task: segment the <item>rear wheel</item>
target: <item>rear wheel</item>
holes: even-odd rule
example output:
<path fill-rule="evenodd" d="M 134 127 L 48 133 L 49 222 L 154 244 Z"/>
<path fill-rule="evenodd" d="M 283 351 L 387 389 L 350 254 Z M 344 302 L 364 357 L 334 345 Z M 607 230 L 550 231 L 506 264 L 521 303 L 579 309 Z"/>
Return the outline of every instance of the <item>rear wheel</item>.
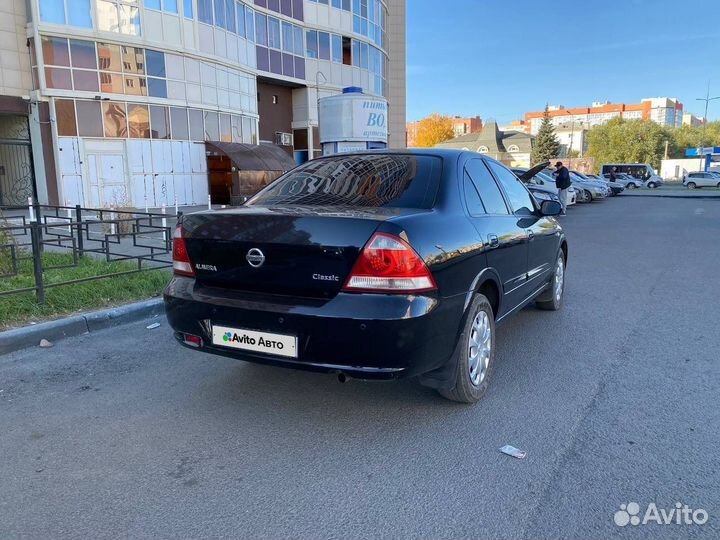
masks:
<path fill-rule="evenodd" d="M 720 182 L 719 182 L 716 187 L 720 189 Z"/>
<path fill-rule="evenodd" d="M 563 251 L 561 250 L 557 259 L 552 280 L 548 289 L 536 299 L 536 304 L 539 309 L 556 311 L 561 308 L 564 294 L 565 277 L 565 260 Z"/>
<path fill-rule="evenodd" d="M 653 188 L 657 187 L 657 184 L 653 182 L 650 182 L 648 185 L 649 188 Z"/>
<path fill-rule="evenodd" d="M 693 182 L 688 182 L 687 184 L 687 188 L 690 189 L 694 189 L 696 188 L 696 184 Z"/>
<path fill-rule="evenodd" d="M 495 343 L 495 323 L 493 311 L 489 301 L 483 294 L 476 294 L 468 310 L 468 315 L 458 340 L 453 358 L 454 374 L 451 380 L 452 387 L 439 390 L 440 394 L 447 399 L 463 403 L 475 403 L 483 397 L 488 387 L 494 363 Z"/>
<path fill-rule="evenodd" d="M 627 183 L 627 188 L 630 189 L 635 189 L 636 187 L 637 186 L 633 183 L 629 183 L 628 185 Z"/>

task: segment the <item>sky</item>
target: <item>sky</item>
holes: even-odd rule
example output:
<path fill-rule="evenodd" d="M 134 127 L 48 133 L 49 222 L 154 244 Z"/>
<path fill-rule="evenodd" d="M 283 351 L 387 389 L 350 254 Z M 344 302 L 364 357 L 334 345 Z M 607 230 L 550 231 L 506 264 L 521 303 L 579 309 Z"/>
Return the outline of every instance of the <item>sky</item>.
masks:
<path fill-rule="evenodd" d="M 541 110 L 547 105 L 588 106 L 594 101 L 635 104 L 645 97 L 678 97 L 686 111 L 702 117 L 705 104 L 694 99 L 705 95 L 710 81 L 711 97 L 720 95 L 720 31 L 717 1 L 615 0 L 407 0 L 407 119 L 416 120 L 434 112 L 450 115 L 471 116 L 480 115 L 483 120 L 494 119 L 500 123 L 522 118 L 525 111 Z M 720 99 L 709 103 L 709 120 L 720 120 Z"/>

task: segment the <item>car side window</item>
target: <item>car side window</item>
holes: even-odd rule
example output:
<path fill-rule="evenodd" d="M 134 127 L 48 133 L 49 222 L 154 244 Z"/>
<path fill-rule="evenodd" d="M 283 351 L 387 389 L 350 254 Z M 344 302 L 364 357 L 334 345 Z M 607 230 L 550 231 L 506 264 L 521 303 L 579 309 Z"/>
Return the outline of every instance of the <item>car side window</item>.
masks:
<path fill-rule="evenodd" d="M 501 165 L 491 160 L 486 163 L 496 176 L 504 188 L 515 214 L 522 215 L 528 215 L 533 213 L 535 208 L 530 195 L 526 188 L 522 184 L 520 180 L 507 169 Z"/>
<path fill-rule="evenodd" d="M 470 215 L 473 216 L 484 215 L 486 212 L 482 201 L 467 171 L 465 171 L 463 183 L 466 203 Z"/>
<path fill-rule="evenodd" d="M 466 165 L 466 171 L 469 175 L 480 197 L 487 214 L 510 214 L 501 192 L 495 180 L 492 176 L 487 168 L 480 159 L 470 159 Z"/>

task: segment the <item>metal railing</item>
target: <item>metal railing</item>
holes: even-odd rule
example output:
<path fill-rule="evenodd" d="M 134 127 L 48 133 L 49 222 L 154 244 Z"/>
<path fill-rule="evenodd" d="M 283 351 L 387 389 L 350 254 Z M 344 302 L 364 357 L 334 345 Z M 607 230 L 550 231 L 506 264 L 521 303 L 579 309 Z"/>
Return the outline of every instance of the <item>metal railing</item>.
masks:
<path fill-rule="evenodd" d="M 0 279 L 18 275 L 23 261 L 32 260 L 34 286 L 0 290 L 0 296 L 34 291 L 39 305 L 44 303 L 46 289 L 172 267 L 172 237 L 174 228 L 181 211 L 169 215 L 163 206 L 160 212 L 138 211 L 132 209 L 90 208 L 78 205 L 72 206 L 40 205 L 30 199 L 27 207 L 0 207 Z M 47 271 L 78 266 L 82 257 L 92 257 L 109 262 L 134 262 L 136 268 L 62 281 L 53 280 L 49 283 L 45 275 Z M 56 265 L 43 264 L 43 254 L 47 252 L 68 253 L 72 254 L 72 263 Z"/>

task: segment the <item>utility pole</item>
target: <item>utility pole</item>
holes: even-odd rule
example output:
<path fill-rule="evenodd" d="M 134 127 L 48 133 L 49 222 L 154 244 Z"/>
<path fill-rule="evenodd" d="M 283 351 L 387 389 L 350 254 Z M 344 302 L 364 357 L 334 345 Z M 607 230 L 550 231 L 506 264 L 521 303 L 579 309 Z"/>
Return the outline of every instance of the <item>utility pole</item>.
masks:
<path fill-rule="evenodd" d="M 710 82 L 708 81 L 707 93 L 705 98 L 696 98 L 696 100 L 703 101 L 705 102 L 705 106 L 704 113 L 702 134 L 701 143 L 701 147 L 704 151 L 706 140 L 706 127 L 708 120 L 707 116 L 709 103 L 714 100 L 720 99 L 720 96 L 710 98 Z M 705 170 L 706 165 L 702 168 Z"/>

